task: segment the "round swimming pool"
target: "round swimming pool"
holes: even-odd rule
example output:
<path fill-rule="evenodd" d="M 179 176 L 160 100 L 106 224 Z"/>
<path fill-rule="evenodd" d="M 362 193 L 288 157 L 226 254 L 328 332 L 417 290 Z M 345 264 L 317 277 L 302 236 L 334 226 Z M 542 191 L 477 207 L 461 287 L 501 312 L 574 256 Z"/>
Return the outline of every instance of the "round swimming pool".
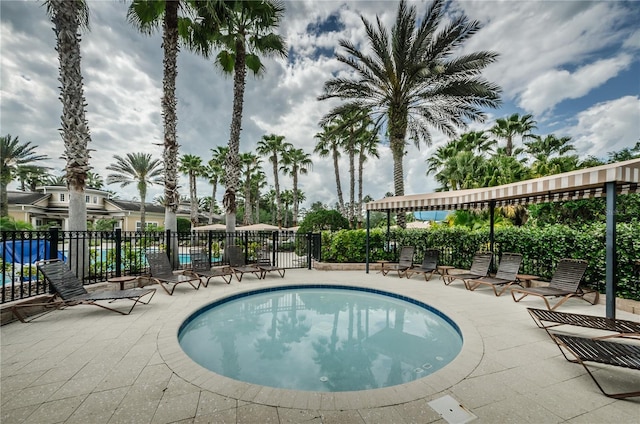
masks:
<path fill-rule="evenodd" d="M 458 326 L 448 317 L 432 307 L 406 297 L 382 291 L 330 285 L 305 285 L 270 288 L 235 295 L 210 304 L 191 315 L 181 326 L 178 333 L 179 343 L 186 354 L 203 367 L 230 378 L 259 385 L 296 390 L 335 392 L 372 389 L 402 384 L 428 375 L 443 367 L 455 358 L 462 348 L 462 337 Z"/>

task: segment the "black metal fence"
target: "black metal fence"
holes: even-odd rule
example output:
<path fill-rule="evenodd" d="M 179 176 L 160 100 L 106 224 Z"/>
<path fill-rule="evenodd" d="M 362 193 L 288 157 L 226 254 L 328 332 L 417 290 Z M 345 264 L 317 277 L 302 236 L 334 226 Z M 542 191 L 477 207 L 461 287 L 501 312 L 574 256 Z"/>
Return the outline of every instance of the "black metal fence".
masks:
<path fill-rule="evenodd" d="M 275 231 L 239 231 L 231 234 L 221 231 L 193 231 L 189 233 L 153 232 L 124 232 L 119 229 L 106 232 L 88 231 L 84 232 L 62 231 L 56 228 L 45 231 L 0 231 L 0 266 L 2 273 L 2 289 L 0 293 L 0 304 L 48 293 L 49 288 L 34 264 L 37 260 L 57 258 L 63 259 L 86 285 L 105 281 L 112 277 L 127 275 L 145 275 L 149 271 L 144 254 L 148 249 L 165 251 L 173 261 L 176 269 L 189 269 L 191 263 L 190 258 L 193 253 L 208 253 L 212 266 L 229 264 L 224 254 L 224 246 L 232 244 L 242 246 L 247 264 L 256 261 L 259 251 L 268 251 L 273 264 L 287 268 L 310 268 L 312 258 L 320 261 L 320 235 L 311 233 L 303 234 Z"/>

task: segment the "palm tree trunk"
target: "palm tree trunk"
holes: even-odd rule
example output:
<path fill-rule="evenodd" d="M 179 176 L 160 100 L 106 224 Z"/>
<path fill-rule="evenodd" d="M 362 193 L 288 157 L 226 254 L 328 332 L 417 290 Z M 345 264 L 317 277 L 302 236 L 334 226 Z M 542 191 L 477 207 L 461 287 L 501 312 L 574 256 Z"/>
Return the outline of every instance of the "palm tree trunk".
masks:
<path fill-rule="evenodd" d="M 349 163 L 350 185 L 350 196 L 349 219 L 351 228 L 355 228 L 355 155 L 353 146 L 353 142 L 351 139 L 349 149 Z"/>
<path fill-rule="evenodd" d="M 278 167 L 277 154 L 275 151 L 273 156 L 272 161 L 274 173 L 274 182 L 276 197 L 276 221 L 279 228 L 282 228 L 282 210 L 280 192 L 279 182 L 278 175 Z"/>
<path fill-rule="evenodd" d="M 345 210 L 343 195 L 341 187 L 339 168 L 338 155 L 338 151 L 336 146 L 332 147 L 333 154 L 333 158 L 335 175 L 338 201 L 340 212 L 344 214 Z"/>
<path fill-rule="evenodd" d="M 298 206 L 298 174 L 297 169 L 294 169 L 293 176 L 293 211 L 292 226 L 297 226 Z"/>
<path fill-rule="evenodd" d="M 234 71 L 234 96 L 232 117 L 232 121 L 230 130 L 229 151 L 225 160 L 226 175 L 225 178 L 226 191 L 223 199 L 223 204 L 226 214 L 226 232 L 235 232 L 236 216 L 236 194 L 240 176 L 239 151 L 240 137 L 243 107 L 243 99 L 245 87 L 246 68 L 245 67 L 245 54 L 244 45 L 241 41 L 236 44 L 236 61 Z"/>
<path fill-rule="evenodd" d="M 366 159 L 366 155 L 364 154 L 363 149 L 359 152 L 358 171 L 358 193 L 357 214 L 358 228 L 362 228 L 363 222 L 362 206 L 363 202 L 363 171 L 364 163 Z"/>
<path fill-rule="evenodd" d="M 198 202 L 197 197 L 196 174 L 192 170 L 189 174 L 190 186 L 190 219 L 192 227 L 197 226 L 198 222 Z"/>
<path fill-rule="evenodd" d="M 141 187 L 139 188 L 140 200 L 140 213 L 141 227 L 141 231 L 144 232 L 146 231 L 146 188 Z"/>
<path fill-rule="evenodd" d="M 163 26 L 163 47 L 164 51 L 163 66 L 163 95 L 161 103 L 162 108 L 164 132 L 164 142 L 163 159 L 165 168 L 164 183 L 165 213 L 165 229 L 171 231 L 173 240 L 167 240 L 171 247 L 172 257 L 170 258 L 173 265 L 178 265 L 177 244 L 177 211 L 179 204 L 179 194 L 177 189 L 178 173 L 178 146 L 176 138 L 177 115 L 176 110 L 177 102 L 175 92 L 177 72 L 177 57 L 179 49 L 178 42 L 178 1 L 166 1 L 165 6 L 165 12 Z"/>
<path fill-rule="evenodd" d="M 215 202 L 217 187 L 217 181 L 216 181 L 211 185 L 213 186 L 212 191 L 212 195 L 210 205 L 209 213 L 208 224 L 212 224 L 213 222 L 213 218 L 214 212 Z"/>
<path fill-rule="evenodd" d="M 86 219 L 85 182 L 89 168 L 89 156 L 87 147 L 90 140 L 88 124 L 85 117 L 85 100 L 83 92 L 83 79 L 81 71 L 81 62 L 79 28 L 80 8 L 85 7 L 79 2 L 71 2 L 57 0 L 50 2 L 53 10 L 52 19 L 55 26 L 54 30 L 57 36 L 57 48 L 60 64 L 61 100 L 63 105 L 61 134 L 65 145 L 65 155 L 67 162 L 65 168 L 70 200 L 69 209 L 69 222 L 68 229 L 72 231 L 86 231 L 87 227 Z"/>
<path fill-rule="evenodd" d="M 8 202 L 7 183 L 4 182 L 4 179 L 0 179 L 0 216 L 3 217 L 8 216 Z"/>
<path fill-rule="evenodd" d="M 249 225 L 252 223 L 251 216 L 251 208 L 252 210 L 251 201 L 251 194 L 250 177 L 248 174 L 245 183 L 245 189 L 244 187 L 245 195 L 244 207 L 243 224 L 245 225 Z"/>
<path fill-rule="evenodd" d="M 401 112 L 397 114 L 392 111 L 389 112 L 390 120 L 389 128 L 390 138 L 390 145 L 394 164 L 393 171 L 395 196 L 404 196 L 404 183 L 403 160 L 405 149 L 406 123 L 406 114 L 404 114 L 404 119 L 402 119 Z M 406 228 L 405 212 L 398 212 L 396 216 L 397 225 L 401 228 Z M 393 117 L 400 118 L 401 122 L 394 122 Z"/>

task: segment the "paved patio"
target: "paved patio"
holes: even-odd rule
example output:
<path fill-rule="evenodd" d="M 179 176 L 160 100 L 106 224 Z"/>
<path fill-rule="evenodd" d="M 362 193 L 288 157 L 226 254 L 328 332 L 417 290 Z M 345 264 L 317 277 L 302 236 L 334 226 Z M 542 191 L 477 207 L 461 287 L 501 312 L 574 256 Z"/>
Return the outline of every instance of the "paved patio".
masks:
<path fill-rule="evenodd" d="M 51 313 L 27 324 L 16 322 L 0 327 L 1 381 L 0 420 L 3 424 L 22 423 L 318 423 L 446 423 L 427 403 L 449 394 L 479 418 L 474 422 L 558 423 L 640 423 L 640 398 L 616 400 L 603 396 L 581 366 L 567 362 L 544 331 L 536 327 L 526 310 L 526 306 L 543 307 L 543 302 L 535 297 L 516 304 L 507 293 L 497 299 L 490 289 L 466 290 L 459 281 L 447 287 L 435 276 L 428 283 L 420 276 L 407 279 L 357 271 L 288 270 L 284 280 L 274 274 L 261 281 L 246 275 L 241 284 L 234 280 L 230 285 L 215 281 L 197 291 L 180 286 L 172 297 L 159 290 L 150 305 L 138 305 L 130 316 L 121 316 L 92 306 L 78 306 Z M 179 325 L 191 312 L 216 299 L 242 291 L 287 284 L 345 284 L 378 289 L 406 295 L 434 306 L 457 322 L 464 336 L 463 350 L 453 362 L 434 374 L 403 385 L 361 392 L 333 393 L 297 392 L 246 384 L 219 376 L 198 366 L 181 351 L 176 336 Z M 640 386 L 640 373 L 608 367 L 599 369 L 597 375 L 607 388 L 622 390 Z M 562 307 L 563 311 L 604 315 L 604 305 L 593 306 L 573 298 Z M 618 317 L 639 321 L 639 316 L 618 310 Z M 580 332 L 566 326 L 565 331 Z"/>

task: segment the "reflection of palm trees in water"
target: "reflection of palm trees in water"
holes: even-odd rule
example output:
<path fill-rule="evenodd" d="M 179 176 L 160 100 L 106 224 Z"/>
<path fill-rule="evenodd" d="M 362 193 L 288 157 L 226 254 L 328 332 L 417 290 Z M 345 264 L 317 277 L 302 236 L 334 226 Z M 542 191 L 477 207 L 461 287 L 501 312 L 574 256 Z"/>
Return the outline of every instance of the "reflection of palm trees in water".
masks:
<path fill-rule="evenodd" d="M 281 359 L 285 353 L 291 350 L 289 343 L 294 343 L 298 342 L 307 334 L 311 326 L 304 323 L 305 317 L 298 319 L 297 315 L 298 301 L 297 294 L 290 293 L 285 295 L 277 296 L 274 295 L 271 299 L 271 326 L 267 331 L 268 337 L 262 337 L 257 339 L 255 343 L 256 350 L 262 359 Z M 279 307 L 281 299 L 283 304 Z"/>
<path fill-rule="evenodd" d="M 207 325 L 211 334 L 210 336 L 212 341 L 218 341 L 222 351 L 222 356 L 220 360 L 222 370 L 222 374 L 231 378 L 240 378 L 242 369 L 239 363 L 239 356 L 236 344 L 236 340 L 239 335 L 248 334 L 256 330 L 259 324 L 258 316 L 246 313 L 239 313 L 227 319 L 216 319 L 212 314 L 209 318 Z"/>
<path fill-rule="evenodd" d="M 357 312 L 358 317 L 357 322 L 356 334 L 354 338 L 354 310 L 356 305 L 348 304 L 347 340 L 338 345 L 339 340 L 338 331 L 340 309 L 334 310 L 334 318 L 331 339 L 321 338 L 313 344 L 316 355 L 313 360 L 320 365 L 321 376 L 328 378 L 327 385 L 331 391 L 341 391 L 370 389 L 378 387 L 374 376 L 371 371 L 371 363 L 377 357 L 377 353 L 362 344 L 363 336 L 361 315 L 364 309 L 359 306 Z"/>

